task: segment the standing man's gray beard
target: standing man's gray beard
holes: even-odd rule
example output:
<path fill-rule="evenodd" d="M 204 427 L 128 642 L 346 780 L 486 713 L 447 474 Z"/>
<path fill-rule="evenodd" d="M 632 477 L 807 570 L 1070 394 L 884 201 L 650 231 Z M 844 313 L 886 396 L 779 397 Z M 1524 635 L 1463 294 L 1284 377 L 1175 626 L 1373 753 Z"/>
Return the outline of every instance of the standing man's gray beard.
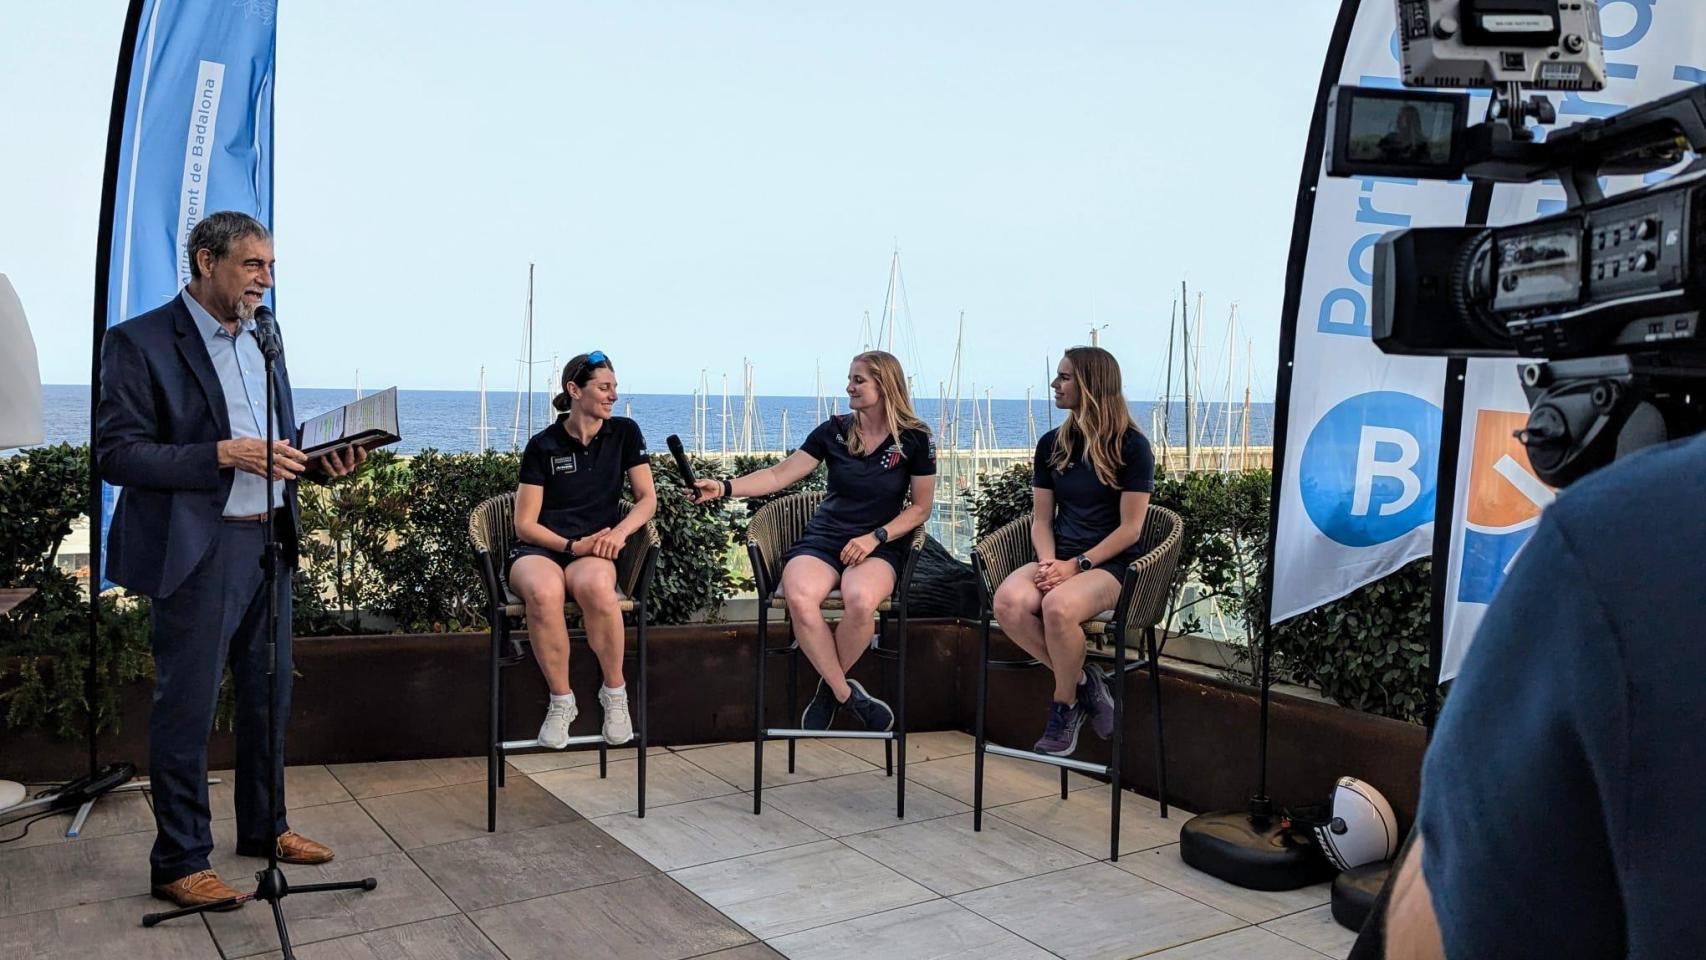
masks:
<path fill-rule="evenodd" d="M 253 319 L 256 306 L 249 303 L 246 298 L 240 298 L 236 306 L 236 311 L 237 319 L 241 322 L 247 321 Z"/>

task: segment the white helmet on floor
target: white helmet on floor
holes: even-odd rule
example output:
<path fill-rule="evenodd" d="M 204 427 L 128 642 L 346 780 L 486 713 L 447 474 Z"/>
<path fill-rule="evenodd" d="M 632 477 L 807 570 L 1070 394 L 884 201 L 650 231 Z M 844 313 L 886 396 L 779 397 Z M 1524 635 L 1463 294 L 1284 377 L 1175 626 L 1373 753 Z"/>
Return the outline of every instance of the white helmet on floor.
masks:
<path fill-rule="evenodd" d="M 1346 775 L 1337 781 L 1330 803 L 1330 819 L 1313 823 L 1313 831 L 1318 844 L 1330 862 L 1341 871 L 1392 858 L 1399 841 L 1396 818 L 1387 800 L 1372 785 Z"/>

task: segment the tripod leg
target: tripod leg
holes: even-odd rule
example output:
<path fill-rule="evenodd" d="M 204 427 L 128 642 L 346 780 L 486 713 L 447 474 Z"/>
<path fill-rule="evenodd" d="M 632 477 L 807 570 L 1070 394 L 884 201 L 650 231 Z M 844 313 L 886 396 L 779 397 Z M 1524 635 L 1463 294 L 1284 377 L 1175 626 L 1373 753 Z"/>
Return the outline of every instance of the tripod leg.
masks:
<path fill-rule="evenodd" d="M 290 886 L 290 894 L 360 889 L 364 891 L 375 890 L 378 884 L 376 878 L 369 877 L 361 880 L 306 884 L 298 884 Z"/>
<path fill-rule="evenodd" d="M 143 915 L 142 922 L 143 927 L 152 927 L 164 921 L 211 911 L 221 910 L 233 905 L 238 905 L 253 899 L 253 894 L 245 894 L 234 898 L 230 898 L 205 904 Z"/>
<path fill-rule="evenodd" d="M 282 904 L 275 899 L 271 904 L 272 911 L 281 946 L 284 960 L 294 960 L 294 955 L 283 913 Z"/>

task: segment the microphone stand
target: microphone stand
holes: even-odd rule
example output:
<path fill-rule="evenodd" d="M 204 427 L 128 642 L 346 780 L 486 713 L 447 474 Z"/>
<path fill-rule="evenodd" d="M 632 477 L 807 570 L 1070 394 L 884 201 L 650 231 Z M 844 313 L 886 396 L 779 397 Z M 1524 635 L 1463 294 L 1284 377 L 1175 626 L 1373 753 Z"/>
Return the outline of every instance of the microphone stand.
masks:
<path fill-rule="evenodd" d="M 275 537 L 275 509 L 272 505 L 275 430 L 275 362 L 283 350 L 269 308 L 257 309 L 257 336 L 265 363 L 265 381 L 267 509 L 262 522 L 265 545 L 260 562 L 264 573 L 264 588 L 267 592 L 268 724 L 269 830 L 276 826 L 282 780 L 281 759 L 282 747 L 277 708 L 278 562 L 281 548 Z M 377 880 L 371 877 L 355 881 L 303 884 L 292 888 L 280 869 L 276 841 L 269 845 L 267 869 L 256 873 L 257 887 L 253 893 L 181 909 L 144 915 L 143 927 L 152 927 L 165 920 L 222 909 L 257 899 L 270 903 L 285 960 L 295 960 L 281 901 L 290 894 L 360 889 L 368 892 L 377 888 Z"/>

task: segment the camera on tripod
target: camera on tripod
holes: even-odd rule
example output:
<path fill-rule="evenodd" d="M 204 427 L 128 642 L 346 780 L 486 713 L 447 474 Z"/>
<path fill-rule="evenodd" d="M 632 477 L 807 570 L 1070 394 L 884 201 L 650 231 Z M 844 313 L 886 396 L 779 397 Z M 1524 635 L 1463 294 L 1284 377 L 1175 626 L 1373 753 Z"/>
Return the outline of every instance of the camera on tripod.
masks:
<path fill-rule="evenodd" d="M 1515 225 L 1414 228 L 1387 233 L 1373 247 L 1372 333 L 1380 350 L 1397 355 L 1529 358 L 1520 372 L 1532 413 L 1520 436 L 1540 479 L 1560 487 L 1632 450 L 1706 429 L 1706 341 L 1699 304 L 1706 301 L 1706 160 L 1706 87 L 1699 86 L 1537 139 L 1527 121 L 1551 124 L 1556 114 L 1543 95 L 1523 101 L 1523 90 L 1599 90 L 1606 78 L 1597 4 L 1581 0 L 1396 0 L 1404 82 L 1415 86 L 1491 88 L 1487 120 L 1469 127 L 1467 92 L 1337 86 L 1332 93 L 1327 151 L 1329 174 L 1522 184 L 1557 178 L 1568 200 L 1564 212 Z M 1697 160 L 1672 178 L 1606 199 L 1600 177 L 1647 174 L 1677 165 L 1692 155 Z"/>

